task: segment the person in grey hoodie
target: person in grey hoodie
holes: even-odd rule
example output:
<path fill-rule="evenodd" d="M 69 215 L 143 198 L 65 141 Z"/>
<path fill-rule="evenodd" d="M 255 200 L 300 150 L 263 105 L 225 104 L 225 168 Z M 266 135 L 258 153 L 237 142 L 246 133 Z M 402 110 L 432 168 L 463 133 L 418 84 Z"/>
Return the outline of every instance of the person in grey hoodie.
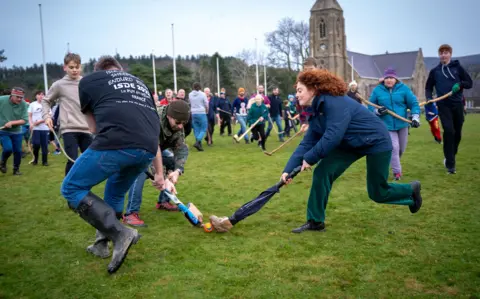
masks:
<path fill-rule="evenodd" d="M 90 146 L 92 140 L 92 136 L 86 119 L 84 115 L 81 111 L 78 88 L 79 83 L 82 78 L 81 73 L 81 59 L 79 55 L 74 53 L 67 53 L 64 59 L 64 68 L 66 75 L 61 79 L 53 83 L 42 102 L 42 116 L 47 126 L 51 129 L 53 128 L 53 123 L 50 112 L 52 106 L 58 103 L 60 108 L 59 121 L 60 126 L 59 131 L 63 138 L 65 151 L 68 156 L 75 161 L 78 157 L 78 147 L 82 153 Z M 68 160 L 65 169 L 65 176 L 67 175 L 74 163 Z"/>
<path fill-rule="evenodd" d="M 192 120 L 193 129 L 196 142 L 195 141 L 194 147 L 199 151 L 203 151 L 201 142 L 205 135 L 208 127 L 207 112 L 208 114 L 208 101 L 206 95 L 201 91 L 201 87 L 199 83 L 194 83 L 193 87 L 193 91 L 189 93 L 189 98 L 191 106 Z"/>

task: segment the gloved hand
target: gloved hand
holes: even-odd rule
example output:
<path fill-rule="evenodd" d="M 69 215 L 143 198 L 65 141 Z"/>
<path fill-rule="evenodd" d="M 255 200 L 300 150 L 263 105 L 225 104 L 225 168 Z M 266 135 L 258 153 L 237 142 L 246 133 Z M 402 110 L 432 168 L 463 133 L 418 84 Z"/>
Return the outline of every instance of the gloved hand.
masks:
<path fill-rule="evenodd" d="M 452 93 L 454 94 L 460 91 L 461 89 L 461 87 L 460 83 L 456 83 L 452 88 Z"/>
<path fill-rule="evenodd" d="M 388 109 L 386 107 L 382 106 L 381 107 L 375 110 L 376 114 L 380 116 L 384 116 L 384 115 L 388 114 Z"/>
<path fill-rule="evenodd" d="M 412 121 L 411 125 L 413 128 L 417 128 L 420 127 L 420 116 L 418 114 L 414 114 L 413 116 L 412 114 Z"/>

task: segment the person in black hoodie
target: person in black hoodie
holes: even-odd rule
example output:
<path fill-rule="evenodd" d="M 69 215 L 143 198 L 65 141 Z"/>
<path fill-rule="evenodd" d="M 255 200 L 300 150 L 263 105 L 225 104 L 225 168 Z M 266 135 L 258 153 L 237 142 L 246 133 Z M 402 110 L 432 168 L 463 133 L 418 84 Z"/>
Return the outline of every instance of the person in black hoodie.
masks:
<path fill-rule="evenodd" d="M 472 88 L 472 80 L 470 76 L 460 64 L 458 60 L 451 60 L 452 52 L 452 47 L 446 44 L 439 46 L 438 54 L 439 52 L 440 63 L 430 71 L 426 84 L 425 92 L 427 100 L 433 99 L 433 89 L 435 88 L 437 97 L 443 96 L 451 91 L 452 95 L 446 99 L 436 103 L 440 120 L 444 131 L 443 136 L 444 165 L 447 169 L 448 174 L 456 174 L 456 162 L 455 157 L 458 151 L 464 119 L 464 109 L 462 101 L 463 97 L 463 89 L 468 89 Z M 434 102 L 427 105 L 434 105 Z"/>
<path fill-rule="evenodd" d="M 270 102 L 270 113 L 271 121 L 277 124 L 278 131 L 279 142 L 284 142 L 283 136 L 284 134 L 282 126 L 282 112 L 283 108 L 282 105 L 282 101 L 280 98 L 279 93 L 279 89 L 275 87 L 272 91 L 272 95 L 269 96 Z M 271 128 L 270 125 L 267 130 L 266 134 L 268 137 L 273 127 L 273 124 Z"/>
<path fill-rule="evenodd" d="M 219 121 L 220 129 L 220 135 L 222 136 L 224 135 L 225 127 L 227 127 L 228 132 L 228 136 L 232 136 L 231 118 L 231 114 L 229 114 L 232 109 L 232 106 L 230 102 L 226 97 L 224 92 L 222 91 L 220 94 L 220 98 L 218 99 L 217 108 L 217 113 Z"/>

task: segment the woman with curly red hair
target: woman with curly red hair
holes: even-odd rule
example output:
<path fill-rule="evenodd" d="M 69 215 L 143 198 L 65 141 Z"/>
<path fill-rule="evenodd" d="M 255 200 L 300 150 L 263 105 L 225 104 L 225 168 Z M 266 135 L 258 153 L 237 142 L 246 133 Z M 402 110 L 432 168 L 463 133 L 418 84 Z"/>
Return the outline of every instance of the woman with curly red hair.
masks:
<path fill-rule="evenodd" d="M 287 174 L 291 172 L 297 166 L 302 165 L 302 171 L 309 168 L 318 163 L 313 174 L 313 180 L 309 197 L 307 211 L 307 222 L 291 232 L 300 233 L 306 230 L 325 231 L 325 212 L 330 191 L 334 182 L 349 166 L 366 155 L 367 179 L 367 188 L 369 197 L 377 203 L 407 205 L 412 213 L 416 213 L 422 205 L 421 188 L 419 180 L 406 184 L 388 184 L 389 168 L 392 151 L 392 143 L 386 126 L 377 116 L 352 99 L 345 95 L 347 91 L 346 83 L 340 78 L 325 70 L 310 70 L 298 74 L 296 86 L 298 100 L 302 106 L 311 106 L 312 114 L 309 118 L 309 128 L 305 136 L 290 158 L 280 179 L 289 184 L 291 180 L 286 181 Z"/>

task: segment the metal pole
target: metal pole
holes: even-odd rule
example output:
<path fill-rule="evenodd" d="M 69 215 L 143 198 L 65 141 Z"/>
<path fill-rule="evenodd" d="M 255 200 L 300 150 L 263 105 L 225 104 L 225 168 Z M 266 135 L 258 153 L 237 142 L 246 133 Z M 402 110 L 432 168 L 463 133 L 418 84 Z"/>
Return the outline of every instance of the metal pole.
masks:
<path fill-rule="evenodd" d="M 258 62 L 258 49 L 257 38 L 255 38 L 256 52 L 255 61 L 256 59 L 256 86 L 257 94 L 259 93 L 258 89 L 259 83 L 259 79 Z"/>
<path fill-rule="evenodd" d="M 156 96 L 157 94 L 157 90 L 156 75 L 155 58 L 154 52 L 152 49 L 152 62 L 153 74 L 153 78 L 154 90 Z"/>
<path fill-rule="evenodd" d="M 354 64 L 353 62 L 354 58 L 352 55 L 352 62 L 351 69 L 352 67 L 351 76 L 351 81 L 354 81 Z"/>
<path fill-rule="evenodd" d="M 267 71 L 265 63 L 264 66 L 264 85 L 265 95 L 268 94 L 267 83 Z"/>
<path fill-rule="evenodd" d="M 174 81 L 174 89 L 175 95 L 177 92 L 177 84 L 176 69 L 176 65 L 175 50 L 174 33 L 174 25 L 172 22 L 172 43 L 173 59 L 173 63 Z"/>
<path fill-rule="evenodd" d="M 219 96 L 220 94 L 220 79 L 219 66 L 219 62 L 218 55 L 216 59 L 217 69 L 217 90 Z"/>
<path fill-rule="evenodd" d="M 48 90 L 47 72 L 45 58 L 45 48 L 44 43 L 43 24 L 42 15 L 41 4 L 38 4 L 39 6 L 40 19 L 41 35 L 42 49 L 43 67 L 44 82 L 45 94 L 47 94 Z"/>

